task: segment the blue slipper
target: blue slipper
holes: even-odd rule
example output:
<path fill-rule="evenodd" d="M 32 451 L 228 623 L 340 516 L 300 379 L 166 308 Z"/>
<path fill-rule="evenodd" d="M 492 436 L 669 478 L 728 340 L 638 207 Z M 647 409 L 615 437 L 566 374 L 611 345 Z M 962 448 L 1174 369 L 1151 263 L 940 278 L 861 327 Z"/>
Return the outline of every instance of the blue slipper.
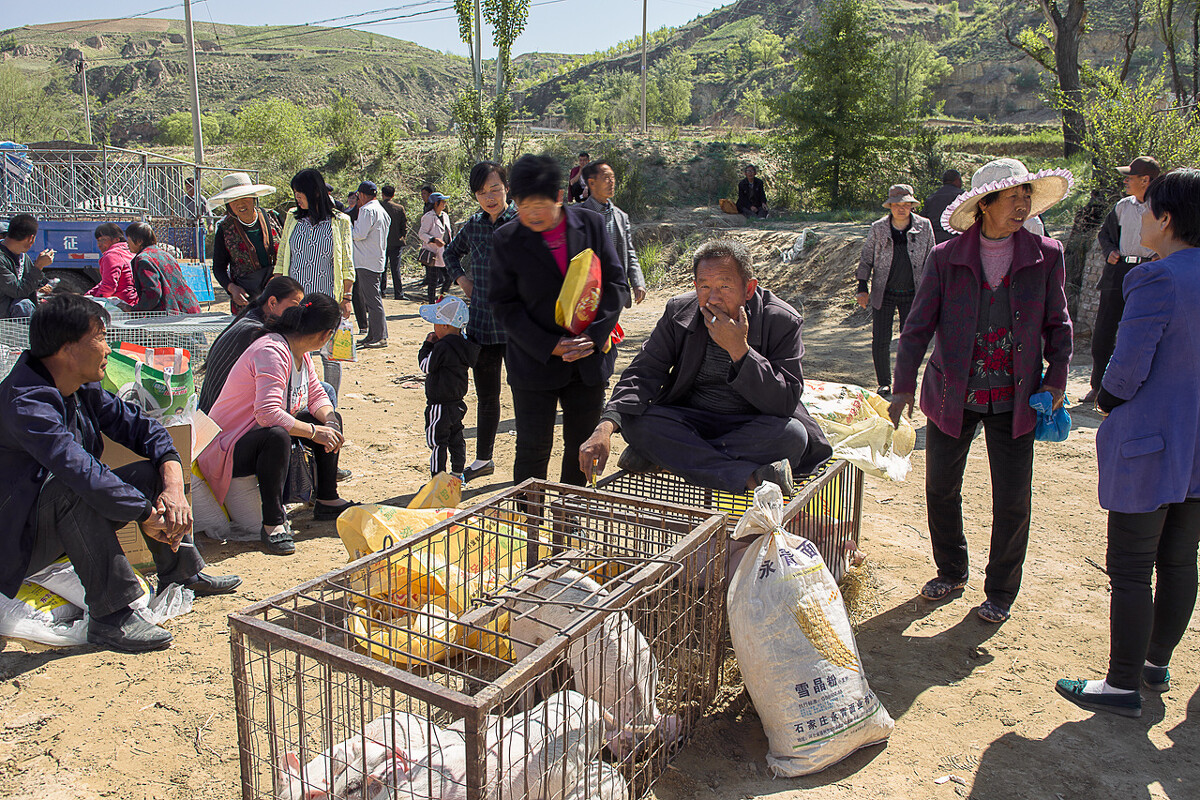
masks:
<path fill-rule="evenodd" d="M 1116 694 L 1085 694 L 1083 690 L 1087 682 L 1083 680 L 1059 679 L 1056 684 L 1056 691 L 1065 698 L 1084 709 L 1095 711 L 1104 711 L 1128 717 L 1137 718 L 1142 715 L 1142 699 L 1139 692 Z"/>

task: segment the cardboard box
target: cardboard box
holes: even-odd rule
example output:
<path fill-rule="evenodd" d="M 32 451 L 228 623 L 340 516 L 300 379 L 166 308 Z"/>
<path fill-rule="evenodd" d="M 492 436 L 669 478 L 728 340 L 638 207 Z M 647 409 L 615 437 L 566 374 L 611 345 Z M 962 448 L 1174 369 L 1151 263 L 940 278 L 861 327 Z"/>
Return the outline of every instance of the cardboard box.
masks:
<path fill-rule="evenodd" d="M 190 497 L 191 462 L 220 432 L 220 428 L 202 412 L 196 411 L 192 424 L 166 426 L 183 463 L 184 491 Z M 154 569 L 153 557 L 143 538 L 137 522 L 131 522 L 117 532 L 118 539 L 129 561 L 137 569 Z M 101 462 L 112 469 L 143 459 L 128 449 L 105 436 Z"/>

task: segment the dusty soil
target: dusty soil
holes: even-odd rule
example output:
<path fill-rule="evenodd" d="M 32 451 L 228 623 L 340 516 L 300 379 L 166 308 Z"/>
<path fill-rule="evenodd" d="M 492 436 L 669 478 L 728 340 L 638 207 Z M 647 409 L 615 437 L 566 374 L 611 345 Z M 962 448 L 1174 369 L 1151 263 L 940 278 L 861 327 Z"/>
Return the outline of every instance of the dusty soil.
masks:
<path fill-rule="evenodd" d="M 1174 687 L 1166 696 L 1149 695 L 1141 720 L 1085 714 L 1052 691 L 1056 678 L 1100 675 L 1108 649 L 1107 579 L 1103 573 L 1105 516 L 1097 505 L 1094 436 L 1099 418 L 1079 410 L 1068 441 L 1036 446 L 1033 532 L 1022 593 L 1009 623 L 995 628 L 976 619 L 991 515 L 986 454 L 981 438 L 971 453 L 964 490 L 966 525 L 975 562 L 965 596 L 939 607 L 916 598 L 918 587 L 933 574 L 923 503 L 924 453 L 913 453 L 913 473 L 905 484 L 867 479 L 862 539 L 873 583 L 858 610 L 858 640 L 872 684 L 897 722 L 891 742 L 859 752 L 816 776 L 797 780 L 772 779 L 765 767 L 766 737 L 743 687 L 729 685 L 653 793 L 660 800 L 812 797 L 1088 800 L 1095 798 L 1195 798 L 1200 781 L 1199 684 L 1200 638 L 1194 621 L 1173 661 Z M 9 641 L 0 655 L 0 793 L 17 798 L 234 798 L 240 794 L 226 614 L 339 566 L 346 558 L 332 523 L 316 523 L 302 510 L 295 515 L 299 550 L 290 560 L 265 555 L 255 547 L 200 541 L 213 571 L 239 573 L 246 581 L 236 596 L 198 601 L 196 612 L 168 624 L 176 638 L 171 650 L 132 657 L 89 648 L 36 653 Z M 351 500 L 405 503 L 425 479 L 427 458 L 420 418 L 423 399 L 415 353 L 426 330 L 413 303 L 387 301 L 391 347 L 367 352 L 345 374 L 341 400 L 350 439 L 342 464 L 355 472 L 341 490 Z M 798 230 L 735 231 L 754 241 L 767 285 L 806 310 L 807 375 L 871 384 L 868 316 L 848 303 L 851 242 L 831 235 L 800 265 L 783 266 L 770 249 L 789 246 Z M 670 292 L 662 289 L 621 318 L 632 345 L 624 348 L 623 364 L 651 328 Z M 511 405 L 506 399 L 494 480 L 469 491 L 472 497 L 502 488 L 513 454 Z M 1086 356 L 1071 371 L 1070 395 L 1086 391 Z"/>

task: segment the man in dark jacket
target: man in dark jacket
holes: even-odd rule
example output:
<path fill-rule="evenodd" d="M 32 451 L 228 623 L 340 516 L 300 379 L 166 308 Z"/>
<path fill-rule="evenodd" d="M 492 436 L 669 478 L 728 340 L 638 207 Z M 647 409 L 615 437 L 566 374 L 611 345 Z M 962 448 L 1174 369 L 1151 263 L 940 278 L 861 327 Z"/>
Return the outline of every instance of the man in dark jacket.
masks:
<path fill-rule="evenodd" d="M 756 177 L 757 171 L 756 166 L 748 165 L 745 169 L 745 177 L 738 183 L 738 197 L 736 205 L 738 212 L 747 217 L 754 216 L 760 218 L 766 218 L 769 213 L 765 191 L 765 187 L 762 179 Z"/>
<path fill-rule="evenodd" d="M 628 471 L 644 471 L 663 466 L 699 486 L 740 493 L 769 480 L 791 494 L 793 474 L 811 474 L 833 451 L 799 399 L 803 391 L 801 317 L 791 306 L 757 286 L 748 249 L 737 241 L 711 241 L 698 248 L 693 257 L 695 291 L 670 300 L 656 327 L 617 384 L 598 426 L 580 449 L 580 467 L 588 475 L 602 471 L 609 457 L 612 433 L 620 430 L 629 444 L 618 465 Z"/>
<path fill-rule="evenodd" d="M 386 244 L 386 262 L 381 281 L 381 292 L 386 293 L 388 274 L 390 270 L 393 284 L 393 296 L 396 301 L 403 297 L 400 267 L 401 249 L 408 231 L 407 217 L 404 207 L 394 201 L 396 189 L 391 185 L 386 185 L 381 188 L 381 205 L 390 219 Z"/>
<path fill-rule="evenodd" d="M 931 221 L 935 242 L 939 244 L 952 238 L 955 234 L 942 226 L 941 217 L 945 210 L 962 192 L 962 176 L 957 170 L 949 169 L 942 175 L 942 186 L 937 190 L 928 196 L 919 213 Z"/>
<path fill-rule="evenodd" d="M 41 251 L 35 262 L 28 254 L 36 242 L 38 224 L 31 214 L 18 214 L 11 219 L 4 237 L 0 242 L 0 318 L 28 317 L 33 313 L 38 288 L 47 282 L 42 270 L 52 263 L 55 251 L 49 249 Z"/>
<path fill-rule="evenodd" d="M 30 324 L 30 346 L 0 385 L 0 516 L 0 592 L 14 598 L 23 580 L 67 554 L 84 588 L 89 614 L 88 642 L 127 652 L 141 652 L 169 646 L 171 633 L 142 619 L 130 606 L 143 592 L 115 534 L 130 521 L 138 521 L 157 568 L 159 589 L 178 582 L 201 596 L 232 592 L 241 582 L 236 576 L 213 577 L 203 574 L 205 563 L 190 540 L 191 512 L 184 490 L 184 472 L 167 429 L 100 387 L 109 349 L 105 336 L 107 313 L 97 304 L 82 296 L 66 294 L 51 298 L 34 312 Z M 104 435 L 147 459 L 112 470 L 100 463 Z"/>

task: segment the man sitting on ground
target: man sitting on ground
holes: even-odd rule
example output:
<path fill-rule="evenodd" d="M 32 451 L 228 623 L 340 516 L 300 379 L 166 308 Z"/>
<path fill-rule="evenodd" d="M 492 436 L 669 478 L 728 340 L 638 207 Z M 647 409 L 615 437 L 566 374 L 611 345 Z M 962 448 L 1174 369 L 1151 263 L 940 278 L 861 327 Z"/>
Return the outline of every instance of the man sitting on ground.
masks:
<path fill-rule="evenodd" d="M 90 619 L 87 641 L 121 651 L 140 652 L 168 647 L 172 634 L 143 620 L 129 605 L 143 593 L 115 533 L 131 521 L 139 522 L 157 569 L 159 590 L 177 582 L 201 596 L 233 592 L 241 582 L 237 576 L 205 576 L 205 563 L 191 541 L 191 510 L 184 492 L 184 470 L 167 429 L 100 387 L 110 349 L 105 336 L 108 313 L 96 302 L 78 295 L 66 294 L 50 298 L 33 313 L 29 328 L 30 346 L 0 385 L 0 504 L 0 592 L 14 598 L 23 580 L 66 554 L 84 588 Z M 112 470 L 99 462 L 103 449 L 102 434 L 146 459 Z"/>
<path fill-rule="evenodd" d="M 580 465 L 586 475 L 602 472 L 610 454 L 612 433 L 621 431 L 628 445 L 617 465 L 635 473 L 664 467 L 696 485 L 739 493 L 770 480 L 791 494 L 793 474 L 809 474 L 832 454 L 831 448 L 800 400 L 803 391 L 801 317 L 792 307 L 757 285 L 748 248 L 736 241 L 709 241 L 697 249 L 693 257 L 694 291 L 671 299 L 655 328 L 620 379 L 593 435 L 580 447 Z"/>

